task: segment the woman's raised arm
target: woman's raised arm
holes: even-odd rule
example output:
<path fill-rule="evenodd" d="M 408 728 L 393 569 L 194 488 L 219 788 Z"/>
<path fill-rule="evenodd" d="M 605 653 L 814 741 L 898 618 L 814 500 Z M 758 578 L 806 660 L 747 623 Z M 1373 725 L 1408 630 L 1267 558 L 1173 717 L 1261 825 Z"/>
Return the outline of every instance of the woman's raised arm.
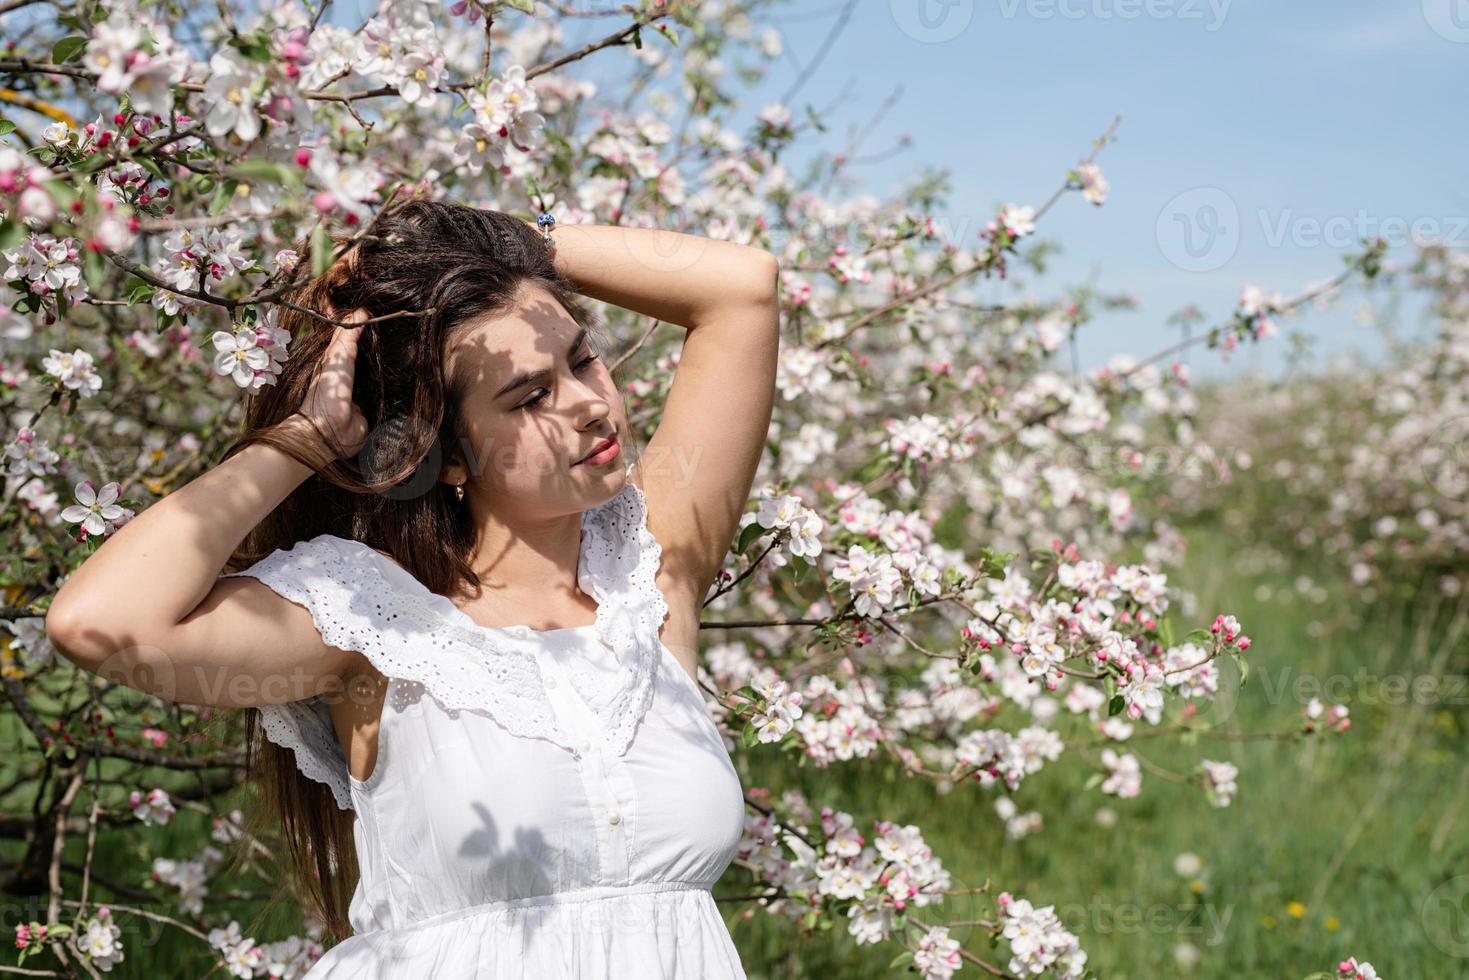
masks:
<path fill-rule="evenodd" d="M 768 304 L 775 295 L 777 261 L 771 253 L 755 247 L 672 231 L 605 225 L 557 225 L 552 232 L 555 267 L 577 284 L 580 293 L 690 330 L 733 309 Z M 539 236 L 533 222 L 525 222 Z"/>
<path fill-rule="evenodd" d="M 357 655 L 325 646 L 308 612 L 253 579 L 219 579 L 222 568 L 247 534 L 316 470 L 361 446 L 367 427 L 351 398 L 358 330 L 339 327 L 300 409 L 277 427 L 312 466 L 269 444 L 252 444 L 146 509 L 111 536 L 70 576 L 53 599 L 46 616 L 46 633 L 64 657 L 106 678 L 178 702 L 238 707 L 290 701 L 321 693 Z"/>
<path fill-rule="evenodd" d="M 713 582 L 738 528 L 766 442 L 772 413 L 779 346 L 779 265 L 773 254 L 754 247 L 676 232 L 602 225 L 559 225 L 553 230 L 555 266 L 585 295 L 686 328 L 687 332 L 661 420 L 640 456 L 632 477 L 648 497 L 648 527 L 663 547 L 663 565 L 681 584 L 683 594 L 669 599 L 698 607 Z"/>

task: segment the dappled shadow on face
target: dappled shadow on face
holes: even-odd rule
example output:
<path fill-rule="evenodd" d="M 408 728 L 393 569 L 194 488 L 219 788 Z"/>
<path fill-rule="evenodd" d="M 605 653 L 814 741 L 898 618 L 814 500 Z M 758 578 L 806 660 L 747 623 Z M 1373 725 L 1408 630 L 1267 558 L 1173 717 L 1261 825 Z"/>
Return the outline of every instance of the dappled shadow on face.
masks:
<path fill-rule="evenodd" d="M 523 287 L 513 309 L 467 321 L 452 332 L 445 355 L 451 388 L 458 393 L 467 439 L 452 455 L 467 467 L 469 480 L 486 492 L 565 503 L 587 495 L 587 478 L 611 473 L 621 467 L 576 470 L 572 465 L 605 437 L 616 431 L 626 452 L 628 432 L 620 395 L 594 333 L 583 327 L 546 289 L 532 283 Z M 517 381 L 524 383 L 506 392 L 506 387 Z M 583 509 L 596 502 L 579 501 Z"/>

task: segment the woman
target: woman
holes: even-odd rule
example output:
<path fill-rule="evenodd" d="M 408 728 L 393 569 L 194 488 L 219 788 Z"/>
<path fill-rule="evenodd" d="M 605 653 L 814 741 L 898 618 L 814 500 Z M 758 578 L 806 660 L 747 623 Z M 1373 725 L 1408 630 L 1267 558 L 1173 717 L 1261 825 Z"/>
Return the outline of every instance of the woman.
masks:
<path fill-rule="evenodd" d="M 278 380 L 250 404 L 245 435 L 218 466 L 150 507 L 114 534 L 66 582 L 47 613 L 48 634 L 69 659 L 104 676 L 179 702 L 246 708 L 248 742 L 261 721 L 260 820 L 283 827 L 300 883 L 337 944 L 311 969 L 310 977 L 744 977 L 710 890 L 736 850 L 743 822 L 742 789 L 696 684 L 698 613 L 737 529 L 769 429 L 778 345 L 777 264 L 768 252 L 695 236 L 608 226 L 572 226 L 548 232 L 503 213 L 419 200 L 389 208 L 320 278 L 284 294 L 280 324 L 301 340 Z M 576 292 L 688 329 L 658 428 L 636 460 L 628 459 L 634 429 Z"/>

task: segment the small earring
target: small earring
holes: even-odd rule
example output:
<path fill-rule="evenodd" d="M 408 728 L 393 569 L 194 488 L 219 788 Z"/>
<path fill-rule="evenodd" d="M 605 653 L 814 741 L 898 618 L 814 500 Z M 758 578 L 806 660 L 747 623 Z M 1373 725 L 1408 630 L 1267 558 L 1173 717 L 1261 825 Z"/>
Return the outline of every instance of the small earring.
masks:
<path fill-rule="evenodd" d="M 461 484 L 454 487 L 457 502 L 462 502 L 465 494 L 464 486 Z"/>

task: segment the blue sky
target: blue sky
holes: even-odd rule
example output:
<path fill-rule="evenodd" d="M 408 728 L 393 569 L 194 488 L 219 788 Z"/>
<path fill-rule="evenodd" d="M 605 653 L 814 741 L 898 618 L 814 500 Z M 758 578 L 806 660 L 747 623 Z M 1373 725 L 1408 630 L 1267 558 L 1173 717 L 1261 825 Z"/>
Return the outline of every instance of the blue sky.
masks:
<path fill-rule="evenodd" d="M 1360 230 L 1396 239 L 1395 255 L 1409 255 L 1407 228 L 1415 225 L 1469 247 L 1469 180 L 1464 165 L 1469 141 L 1460 86 L 1469 57 L 1469 0 L 946 0 L 856 0 L 849 23 L 790 106 L 830 107 L 825 146 L 838 150 L 900 85 L 900 99 L 861 149 L 883 159 L 854 169 L 872 193 L 891 192 L 932 164 L 950 168 L 954 190 L 948 227 L 964 230 L 970 244 L 999 201 L 1041 204 L 1117 114 L 1123 116 L 1118 137 L 1098 158 L 1111 185 L 1110 201 L 1100 210 L 1071 194 L 1055 207 L 1037 233 L 1060 241 L 1064 251 L 1032 292 L 1044 298 L 1061 286 L 1094 280 L 1109 291 L 1132 291 L 1141 307 L 1094 320 L 1078 347 L 1084 370 L 1120 350 L 1149 355 L 1180 337 L 1164 320 L 1176 309 L 1195 301 L 1213 324 L 1227 317 L 1246 281 L 1292 296 L 1339 271 Z M 782 97 L 818 52 L 845 2 L 805 0 L 774 11 L 759 24 L 780 30 L 787 50 L 742 108 L 749 114 Z M 1353 321 L 1360 292 L 1335 311 L 1308 314 L 1286 325 L 1312 333 L 1322 358 L 1345 346 L 1371 354 L 1382 350 L 1373 331 Z M 1229 375 L 1246 368 L 1277 373 L 1285 349 L 1281 337 L 1222 359 L 1198 347 L 1188 359 L 1196 377 Z M 902 133 L 912 136 L 912 146 L 890 153 Z M 1411 303 L 1408 328 L 1424 329 Z M 1193 224 L 1192 253 L 1181 236 Z M 929 17 L 921 22 L 915 8 L 927 2 Z M 1206 241 L 1200 221 L 1220 232 Z"/>
<path fill-rule="evenodd" d="M 841 150 L 895 92 L 899 98 L 858 151 L 875 159 L 849 167 L 860 191 L 886 196 L 932 166 L 949 168 L 953 190 L 948 211 L 935 217 L 970 245 L 1001 202 L 1041 205 L 1114 117 L 1123 116 L 1117 139 L 1098 157 L 1112 188 L 1102 209 L 1069 194 L 1046 216 L 1037 233 L 1063 246 L 1046 276 L 1029 282 L 1031 296 L 1051 299 L 1065 286 L 1094 282 L 1109 292 L 1132 292 L 1140 308 L 1101 316 L 1082 333 L 1077 358 L 1085 370 L 1122 351 L 1145 357 L 1180 339 L 1167 316 L 1193 301 L 1210 324 L 1226 320 L 1246 282 L 1290 296 L 1338 272 L 1361 234 L 1387 233 L 1404 258 L 1411 226 L 1469 248 L 1469 136 L 1460 84 L 1469 61 L 1469 0 L 854 0 L 845 26 L 789 105 L 799 117 L 807 105 L 824 110 L 827 134 L 809 133 L 781 160 L 797 171 L 814 150 Z M 777 28 L 786 48 L 760 83 L 745 93 L 737 124 L 746 124 L 767 103 L 781 100 L 818 55 L 848 0 L 786 0 L 758 17 L 756 29 Z M 1380 353 L 1378 336 L 1352 316 L 1362 295 L 1355 291 L 1334 311 L 1308 312 L 1284 325 L 1311 334 L 1321 359 L 1341 350 Z M 1278 374 L 1286 358 L 1283 337 L 1237 351 L 1227 362 L 1198 346 L 1186 358 L 1198 378 L 1228 376 L 1248 368 Z M 569 44 L 609 32 L 619 17 L 566 18 Z M 337 3 L 331 19 L 356 25 L 375 2 Z M 594 57 L 573 68 L 606 85 L 613 57 Z M 1403 331 L 1420 333 L 1430 325 L 1412 298 L 1403 306 Z"/>

